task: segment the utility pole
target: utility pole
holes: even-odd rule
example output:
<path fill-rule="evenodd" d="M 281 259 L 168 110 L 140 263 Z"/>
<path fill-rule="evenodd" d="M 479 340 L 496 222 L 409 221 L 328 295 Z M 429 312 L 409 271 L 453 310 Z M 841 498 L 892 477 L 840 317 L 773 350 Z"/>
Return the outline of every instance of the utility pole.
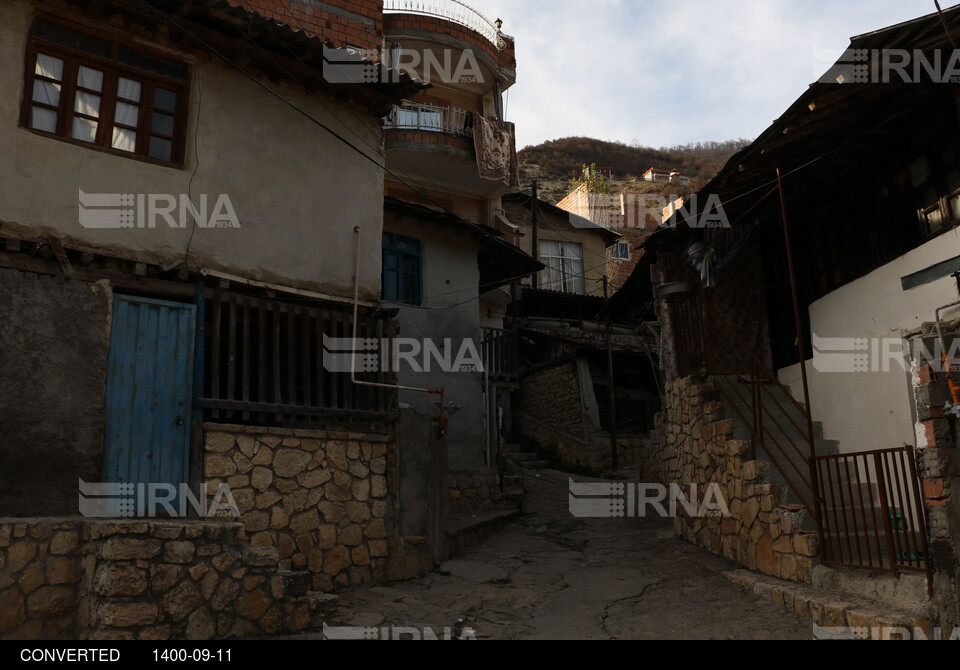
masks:
<path fill-rule="evenodd" d="M 606 343 L 608 370 L 608 383 L 610 410 L 610 438 L 612 461 L 612 466 L 614 470 L 618 467 L 618 450 L 616 424 L 616 412 L 614 378 L 613 363 L 611 318 L 608 308 L 609 301 L 608 286 L 608 278 L 605 273 L 603 280 L 604 300 L 606 319 Z"/>
<path fill-rule="evenodd" d="M 538 181 L 535 179 L 532 184 L 532 200 L 531 204 L 532 220 L 532 255 L 535 260 L 540 261 L 539 244 L 538 217 Z M 539 289 L 539 273 L 534 273 L 532 280 L 532 285 L 534 289 Z"/>

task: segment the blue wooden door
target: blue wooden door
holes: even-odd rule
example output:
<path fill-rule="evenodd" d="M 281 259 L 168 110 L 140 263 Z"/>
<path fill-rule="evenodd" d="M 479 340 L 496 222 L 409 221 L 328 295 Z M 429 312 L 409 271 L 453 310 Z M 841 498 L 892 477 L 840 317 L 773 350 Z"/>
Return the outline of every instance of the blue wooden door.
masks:
<path fill-rule="evenodd" d="M 189 483 L 189 449 L 191 432 L 192 392 L 196 314 L 196 305 L 127 296 L 115 296 L 113 310 L 106 392 L 107 429 L 105 442 L 104 481 L 138 484 L 168 484 L 175 487 L 177 494 L 171 506 L 178 511 L 180 506 L 179 485 Z M 164 508 L 155 505 L 151 511 L 142 501 L 136 507 L 137 515 L 164 514 Z"/>

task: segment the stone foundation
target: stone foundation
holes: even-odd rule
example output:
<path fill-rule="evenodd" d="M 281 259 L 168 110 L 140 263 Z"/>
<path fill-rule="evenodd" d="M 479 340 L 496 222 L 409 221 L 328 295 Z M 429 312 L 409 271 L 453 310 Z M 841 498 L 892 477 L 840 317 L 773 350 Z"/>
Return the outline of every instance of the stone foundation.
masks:
<path fill-rule="evenodd" d="M 701 502 L 710 484 L 717 484 L 730 513 L 729 517 L 691 518 L 680 505 L 674 522 L 676 532 L 687 540 L 716 554 L 724 556 L 750 569 L 789 581 L 810 583 L 813 566 L 818 563 L 819 550 L 817 534 L 799 531 L 802 508 L 780 504 L 776 486 L 762 482 L 765 463 L 750 458 L 749 442 L 733 439 L 733 421 L 721 419 L 722 404 L 710 401 L 711 387 L 696 384 L 690 377 L 666 385 L 664 410 L 658 419 L 658 426 L 648 439 L 643 450 L 643 483 L 680 484 L 681 489 L 688 492 L 691 484 L 697 484 Z"/>
<path fill-rule="evenodd" d="M 279 570 L 277 549 L 247 546 L 243 525 L 201 522 L 68 520 L 45 519 L 0 521 L 0 639 L 60 639 L 133 640 L 220 639 L 294 632 L 336 621 L 335 597 L 310 592 L 310 574 Z"/>
<path fill-rule="evenodd" d="M 517 431 L 540 444 L 541 456 L 554 458 L 561 466 L 579 471 L 587 471 L 598 473 L 613 469 L 613 461 L 609 433 L 592 433 L 589 439 L 582 439 L 551 428 L 535 418 L 519 412 L 514 418 Z M 622 467 L 636 464 L 643 458 L 644 450 L 649 438 L 645 436 L 618 436 L 618 466 Z"/>
<path fill-rule="evenodd" d="M 482 470 L 484 471 L 465 471 L 448 473 L 447 477 L 449 492 L 449 513 L 454 514 L 470 514 L 509 510 L 516 509 L 516 503 L 503 497 L 501 478 L 500 474 L 495 471 Z"/>
<path fill-rule="evenodd" d="M 307 430 L 292 430 L 207 424 L 204 443 L 204 474 L 208 495 L 213 495 L 220 483 L 229 484 L 252 546 L 276 548 L 282 568 L 308 571 L 312 576 L 312 590 L 328 592 L 338 588 L 387 578 L 390 551 L 387 528 L 387 457 L 389 436 Z"/>

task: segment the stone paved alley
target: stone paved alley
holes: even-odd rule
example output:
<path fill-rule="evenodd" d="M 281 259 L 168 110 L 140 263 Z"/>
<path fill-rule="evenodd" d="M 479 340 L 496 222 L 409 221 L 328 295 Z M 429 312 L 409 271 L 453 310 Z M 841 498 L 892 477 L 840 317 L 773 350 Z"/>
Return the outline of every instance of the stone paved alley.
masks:
<path fill-rule="evenodd" d="M 727 581 L 720 573 L 738 567 L 674 537 L 670 521 L 629 519 L 574 519 L 567 510 L 567 475 L 547 470 L 538 478 L 527 474 L 526 514 L 501 532 L 424 578 L 386 587 L 358 588 L 341 593 L 340 608 L 344 625 L 360 626 L 429 628 L 439 636 L 445 627 L 456 627 L 460 618 L 478 639 L 812 639 L 811 624 L 765 602 Z"/>

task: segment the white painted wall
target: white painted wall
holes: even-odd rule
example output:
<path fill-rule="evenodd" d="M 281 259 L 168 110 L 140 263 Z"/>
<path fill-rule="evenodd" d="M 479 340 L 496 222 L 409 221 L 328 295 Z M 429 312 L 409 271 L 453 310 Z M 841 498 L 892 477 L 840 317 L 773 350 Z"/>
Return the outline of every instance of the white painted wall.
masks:
<path fill-rule="evenodd" d="M 19 128 L 26 44 L 34 7 L 30 0 L 1 0 L 0 5 L 0 187 L 0 226 L 30 238 L 51 234 L 71 243 L 103 248 L 137 260 L 156 262 L 185 255 L 191 230 L 165 226 L 154 229 L 92 230 L 79 226 L 78 193 L 169 194 L 210 194 L 213 203 L 219 194 L 228 194 L 241 223 L 242 229 L 198 229 L 191 245 L 190 265 L 353 298 L 354 226 L 361 225 L 363 247 L 372 250 L 361 276 L 361 296 L 377 300 L 380 292 L 380 245 L 383 215 L 383 171 L 219 61 L 178 54 L 193 64 L 185 168 L 166 167 L 85 148 Z M 382 133 L 378 119 L 319 96 L 312 96 L 295 87 L 271 82 L 267 84 L 348 138 L 362 135 L 372 147 L 380 147 Z M 360 145 L 382 163 L 382 152 Z"/>
<path fill-rule="evenodd" d="M 865 276 L 825 296 L 810 306 L 811 328 L 814 335 L 823 338 L 894 338 L 934 320 L 936 308 L 958 300 L 956 281 L 950 276 L 909 291 L 902 290 L 901 278 L 960 255 L 960 230 L 954 229 Z M 817 366 L 823 368 L 831 363 L 825 358 L 817 355 L 807 364 L 813 420 L 823 422 L 826 438 L 840 440 L 840 452 L 847 452 L 898 447 L 905 443 L 925 448 L 924 436 L 915 429 L 911 376 L 895 363 L 884 359 L 877 345 L 870 353 L 870 372 L 817 372 Z M 779 377 L 801 401 L 800 369 L 797 365 L 779 371 Z M 956 318 L 959 312 L 955 309 L 944 312 L 946 318 Z M 900 348 L 891 347 L 894 357 Z"/>

